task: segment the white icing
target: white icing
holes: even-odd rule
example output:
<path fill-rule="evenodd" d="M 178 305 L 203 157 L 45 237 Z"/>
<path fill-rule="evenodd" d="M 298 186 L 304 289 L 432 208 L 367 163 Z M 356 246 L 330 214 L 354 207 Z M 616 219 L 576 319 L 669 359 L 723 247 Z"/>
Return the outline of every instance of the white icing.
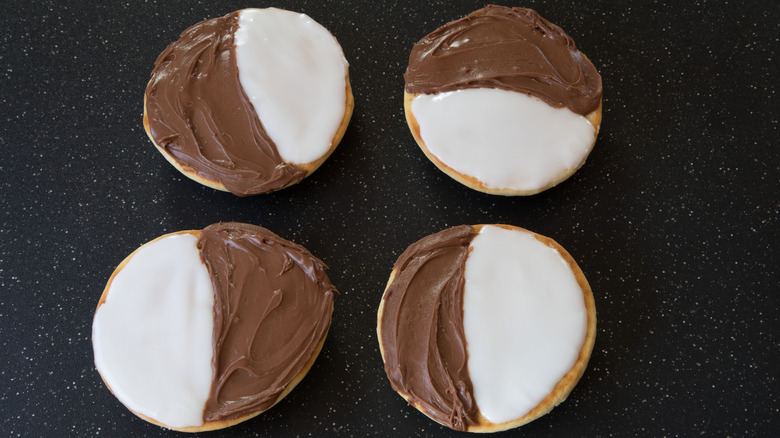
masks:
<path fill-rule="evenodd" d="M 202 417 L 212 380 L 212 343 L 214 292 L 206 266 L 201 262 L 196 237 L 189 234 L 164 237 L 141 248 L 117 274 L 111 284 L 105 301 L 96 312 L 93 324 L 93 343 L 96 367 L 117 398 L 130 409 L 172 427 L 198 426 L 203 424 Z"/>
<path fill-rule="evenodd" d="M 556 108 L 523 93 L 496 89 L 481 88 L 460 90 L 432 95 L 420 94 L 411 103 L 412 112 L 419 124 L 421 136 L 428 150 L 442 162 L 459 173 L 475 177 L 488 188 L 530 191 L 544 188 L 561 178 L 564 172 L 576 169 L 588 155 L 595 141 L 595 128 L 586 118 L 565 108 Z"/>
<path fill-rule="evenodd" d="M 239 26 L 234 35 L 235 50 L 240 82 L 267 132 L 276 145 L 281 157 L 288 163 L 303 164 L 317 160 L 328 151 L 346 110 L 346 77 L 348 65 L 339 43 L 325 28 L 306 15 L 273 8 L 263 9 L 245 9 L 240 12 Z"/>
<path fill-rule="evenodd" d="M 587 322 L 587 315 L 582 292 L 570 267 L 556 250 L 543 244 L 528 232 L 485 226 L 472 241 L 465 268 L 464 311 L 464 330 L 468 348 L 468 367 L 476 402 L 481 414 L 494 423 L 501 423 L 520 418 L 541 402 L 575 363 L 585 338 Z"/>

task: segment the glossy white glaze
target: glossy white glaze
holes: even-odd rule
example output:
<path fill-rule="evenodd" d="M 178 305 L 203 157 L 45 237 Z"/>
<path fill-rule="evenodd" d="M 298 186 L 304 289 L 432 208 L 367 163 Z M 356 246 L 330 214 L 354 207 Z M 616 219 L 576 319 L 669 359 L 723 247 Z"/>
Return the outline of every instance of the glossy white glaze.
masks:
<path fill-rule="evenodd" d="M 487 188 L 529 191 L 544 188 L 561 178 L 565 172 L 575 170 L 587 156 L 595 143 L 595 128 L 586 118 L 565 108 L 555 108 L 537 99 L 522 93 L 497 89 L 482 88 L 461 90 L 431 95 L 421 94 L 412 101 L 411 109 L 420 127 L 420 134 L 428 150 L 441 161 L 459 173 L 478 178 Z"/>
<path fill-rule="evenodd" d="M 481 414 L 494 423 L 501 423 L 521 418 L 550 394 L 556 384 L 574 365 L 584 341 L 587 327 L 587 313 L 582 292 L 571 269 L 558 251 L 540 242 L 529 232 L 485 226 L 471 243 L 465 269 L 464 312 L 464 327 L 468 348 L 468 367 L 476 402 Z"/>
<path fill-rule="evenodd" d="M 214 291 L 206 266 L 201 262 L 195 235 L 183 234 L 163 237 L 139 249 L 112 281 L 104 303 L 97 310 L 93 324 L 93 343 L 96 367 L 117 398 L 130 409 L 172 427 L 198 426 L 203 424 L 202 416 L 212 381 Z"/>
<path fill-rule="evenodd" d="M 274 142 L 282 158 L 288 163 L 303 164 L 317 160 L 330 149 L 332 140 L 341 124 L 346 108 L 346 78 L 348 65 L 338 41 L 322 26 L 306 15 L 274 8 L 261 9 L 245 9 L 240 12 L 239 26 L 234 35 L 235 50 L 240 82 L 254 107 L 266 131 Z"/>

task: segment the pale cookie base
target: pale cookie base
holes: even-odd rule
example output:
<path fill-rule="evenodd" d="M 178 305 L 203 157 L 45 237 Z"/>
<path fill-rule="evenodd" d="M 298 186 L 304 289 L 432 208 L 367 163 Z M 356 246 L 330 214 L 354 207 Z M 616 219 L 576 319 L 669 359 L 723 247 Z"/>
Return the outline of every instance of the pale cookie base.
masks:
<path fill-rule="evenodd" d="M 206 422 L 200 426 L 194 426 L 179 428 L 175 428 L 162 423 L 128 408 L 133 414 L 150 423 L 166 428 L 183 432 L 190 432 L 192 433 L 222 429 L 245 421 L 255 417 L 263 412 L 267 409 L 250 413 L 244 416 L 228 420 L 222 420 Z M 141 246 L 128 256 L 119 264 L 110 277 L 104 290 L 99 300 L 96 310 L 106 301 L 107 294 L 113 281 L 116 276 L 127 264 L 134 255 L 144 247 L 164 238 L 175 235 L 190 234 L 200 239 L 200 230 L 186 230 L 163 235 Z M 297 386 L 308 372 L 314 363 L 320 352 L 323 346 L 328 333 L 327 329 L 322 338 L 317 345 L 312 355 L 303 368 L 290 382 L 269 409 L 277 404 Z M 101 378 L 108 389 L 114 394 L 112 390 L 101 374 Z M 333 310 L 333 304 L 331 310 L 331 317 Z"/>
<path fill-rule="evenodd" d="M 515 226 L 499 224 L 492 225 L 510 230 L 517 230 L 529 232 L 539 241 L 557 250 L 570 267 L 582 291 L 587 314 L 587 326 L 585 338 L 576 362 L 573 366 L 559 381 L 550 394 L 528 413 L 522 417 L 511 421 L 497 424 L 491 422 L 479 413 L 479 424 L 469 427 L 467 432 L 484 433 L 489 433 L 502 431 L 518 427 L 528 423 L 546 414 L 566 399 L 582 376 L 586 368 L 594 346 L 596 333 L 596 314 L 595 303 L 592 291 L 582 271 L 568 252 L 560 245 L 552 239 Z M 381 329 L 384 310 L 385 296 L 383 295 L 379 308 L 377 318 L 377 333 L 382 360 L 385 361 L 384 347 L 382 343 Z M 406 401 L 428 417 L 438 422 L 423 409 L 419 404 L 409 403 L 408 394 L 398 392 Z M 393 281 L 397 271 L 393 268 L 385 290 L 385 294 Z M 473 225 L 474 231 L 479 232 L 484 225 Z M 445 426 L 448 424 L 439 423 Z"/>
<path fill-rule="evenodd" d="M 411 103 L 420 93 L 411 93 L 404 91 L 404 106 L 407 123 L 417 143 L 427 157 L 443 172 L 460 183 L 478 191 L 490 194 L 508 196 L 523 196 L 536 194 L 553 187 L 566 180 L 572 175 L 583 165 L 594 145 L 598 135 L 602 114 L 602 105 L 601 100 L 597 109 L 586 116 L 595 129 L 593 142 L 588 149 L 588 151 L 577 166 L 565 170 L 557 175 L 546 186 L 532 190 L 519 190 L 507 188 L 497 188 L 487 187 L 479 180 L 473 176 L 460 173 L 444 163 L 428 150 L 420 134 L 420 126 L 412 111 Z"/>
<path fill-rule="evenodd" d="M 331 141 L 329 150 L 317 160 L 307 163 L 287 163 L 307 172 L 302 179 L 307 177 L 322 165 L 329 156 L 333 153 L 345 134 L 354 109 L 354 99 L 348 73 L 346 78 L 346 102 L 344 115 L 335 135 Z M 146 94 L 144 94 L 144 107 L 143 124 L 146 134 L 165 159 L 185 176 L 201 184 L 216 190 L 228 192 L 229 191 L 222 182 L 206 178 L 198 173 L 196 169 L 178 162 L 159 145 L 155 141 L 151 134 L 146 107 Z M 287 188 L 295 184 L 295 181 L 279 189 Z"/>

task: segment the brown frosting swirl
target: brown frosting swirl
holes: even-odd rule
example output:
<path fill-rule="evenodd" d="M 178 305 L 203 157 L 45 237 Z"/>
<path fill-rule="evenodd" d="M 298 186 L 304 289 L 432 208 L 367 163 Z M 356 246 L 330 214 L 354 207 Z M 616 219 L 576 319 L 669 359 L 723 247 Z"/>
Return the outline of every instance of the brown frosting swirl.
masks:
<path fill-rule="evenodd" d="M 301 246 L 283 239 L 266 229 L 252 225 L 237 223 L 219 223 L 203 229 L 198 244 L 202 258 L 212 278 L 215 290 L 214 327 L 214 379 L 204 413 L 204 421 L 229 420 L 270 408 L 290 383 L 305 367 L 326 335 L 330 324 L 335 289 L 325 273 L 326 266 Z"/>
<path fill-rule="evenodd" d="M 171 44 L 159 55 L 146 91 L 146 109 L 149 132 L 155 143 L 184 168 L 191 169 L 204 179 L 221 183 L 229 191 L 240 196 L 270 192 L 300 181 L 306 175 L 306 171 L 284 162 L 275 145 L 268 135 L 240 83 L 235 58 L 233 35 L 238 26 L 239 11 L 222 17 L 203 21 L 185 30 L 177 41 Z"/>
<path fill-rule="evenodd" d="M 406 92 L 432 94 L 470 88 L 496 88 L 521 92 L 538 98 L 555 107 L 565 107 L 581 115 L 586 115 L 598 109 L 602 95 L 602 80 L 594 66 L 577 48 L 573 40 L 559 27 L 542 18 L 534 10 L 490 5 L 463 18 L 446 24 L 425 37 L 413 47 L 405 75 Z"/>
<path fill-rule="evenodd" d="M 417 406 L 433 419 L 456 430 L 466 431 L 468 426 L 478 424 L 478 412 L 468 371 L 466 341 L 463 326 L 464 271 L 470 243 L 477 234 L 472 227 L 465 225 L 448 229 L 426 237 L 410 246 L 399 258 L 394 267 L 395 276 L 385 292 L 380 327 L 381 342 L 386 372 L 393 388 L 408 397 L 408 402 Z"/>

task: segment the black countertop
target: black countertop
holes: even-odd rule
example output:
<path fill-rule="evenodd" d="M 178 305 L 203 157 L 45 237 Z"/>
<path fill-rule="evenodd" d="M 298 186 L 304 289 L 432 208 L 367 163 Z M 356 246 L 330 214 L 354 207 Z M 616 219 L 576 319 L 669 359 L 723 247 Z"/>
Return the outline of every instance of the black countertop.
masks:
<path fill-rule="evenodd" d="M 412 44 L 435 28 L 485 5 L 474 1 L 396 1 L 349 3 L 324 1 L 232 2 L 57 2 L 5 0 L 0 7 L 0 145 L 2 149 L 0 215 L 0 428 L 6 436 L 166 436 L 176 434 L 138 420 L 108 392 L 94 368 L 90 337 L 93 312 L 109 275 L 123 258 L 141 244 L 167 232 L 202 227 L 222 220 L 259 224 L 307 247 L 330 266 L 329 277 L 339 289 L 331 330 L 322 353 L 307 377 L 285 400 L 258 418 L 207 436 L 447 436 L 455 434 L 425 418 L 393 392 L 385 376 L 375 334 L 375 314 L 393 262 L 407 245 L 430 233 L 458 224 L 503 223 L 521 226 L 556 239 L 575 257 L 593 287 L 599 318 L 596 344 L 588 370 L 567 401 L 547 415 L 505 436 L 770 436 L 780 431 L 778 355 L 780 162 L 778 158 L 778 26 L 780 10 L 775 2 L 546 1 L 506 4 L 531 7 L 566 30 L 600 71 L 604 81 L 604 118 L 597 145 L 582 169 L 562 185 L 532 197 L 504 198 L 477 193 L 455 182 L 434 167 L 416 146 L 403 117 L 403 74 Z M 348 59 L 357 108 L 342 144 L 318 171 L 298 185 L 273 194 L 243 198 L 205 188 L 180 175 L 154 148 L 142 129 L 142 95 L 156 56 L 189 25 L 242 8 L 276 6 L 309 14 L 338 37 Z"/>

